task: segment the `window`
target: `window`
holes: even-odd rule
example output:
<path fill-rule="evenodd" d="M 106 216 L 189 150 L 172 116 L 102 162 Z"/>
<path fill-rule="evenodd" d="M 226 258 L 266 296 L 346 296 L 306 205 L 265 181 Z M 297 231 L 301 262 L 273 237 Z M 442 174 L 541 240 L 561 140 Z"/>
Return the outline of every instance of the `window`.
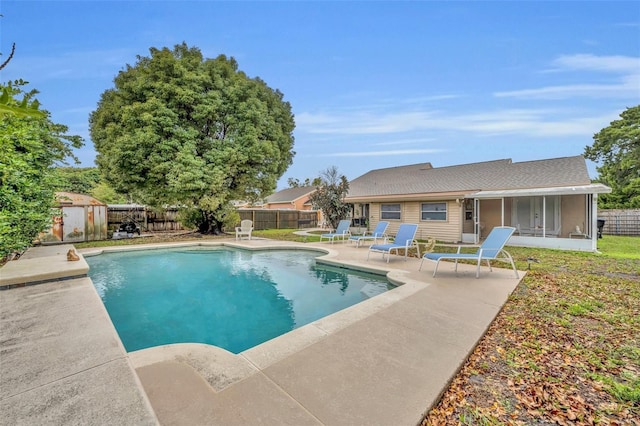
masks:
<path fill-rule="evenodd" d="M 445 221 L 447 220 L 447 202 L 435 202 L 431 203 L 421 203 L 421 220 L 426 221 L 430 220 Z"/>
<path fill-rule="evenodd" d="M 401 204 L 381 204 L 381 219 L 390 219 L 401 220 Z"/>

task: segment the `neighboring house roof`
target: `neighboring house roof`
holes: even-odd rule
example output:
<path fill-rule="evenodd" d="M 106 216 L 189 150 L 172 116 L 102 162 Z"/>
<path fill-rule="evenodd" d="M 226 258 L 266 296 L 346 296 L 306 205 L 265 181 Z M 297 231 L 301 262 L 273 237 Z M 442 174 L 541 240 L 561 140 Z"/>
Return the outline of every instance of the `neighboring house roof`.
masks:
<path fill-rule="evenodd" d="M 295 187 L 293 188 L 288 188 L 277 192 L 273 194 L 266 198 L 266 203 L 284 203 L 291 202 L 295 201 L 316 191 L 316 187 Z"/>
<path fill-rule="evenodd" d="M 376 197 L 389 197 L 398 198 L 405 196 L 411 198 L 419 195 L 438 194 L 464 195 L 481 191 L 516 190 L 543 188 L 582 186 L 590 186 L 591 182 L 584 158 L 580 156 L 558 158 L 514 163 L 509 159 L 434 168 L 428 163 L 373 170 L 357 178 L 350 182 L 347 200 L 368 199 Z"/>

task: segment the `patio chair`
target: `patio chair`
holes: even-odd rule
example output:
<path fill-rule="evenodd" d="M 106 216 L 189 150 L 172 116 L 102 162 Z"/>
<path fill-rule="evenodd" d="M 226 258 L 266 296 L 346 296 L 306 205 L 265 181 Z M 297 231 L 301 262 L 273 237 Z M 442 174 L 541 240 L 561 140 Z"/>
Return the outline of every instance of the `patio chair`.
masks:
<path fill-rule="evenodd" d="M 387 256 L 387 264 L 389 261 L 390 256 L 394 251 L 397 256 L 400 249 L 404 251 L 405 262 L 407 260 L 409 248 L 414 246 L 414 238 L 418 228 L 418 224 L 401 224 L 395 237 L 393 243 L 377 244 L 370 245 L 367 260 L 369 260 L 369 255 L 373 252 L 381 252 L 384 260 L 385 253 Z M 418 256 L 419 254 L 419 247 L 418 249 Z"/>
<path fill-rule="evenodd" d="M 510 254 L 503 249 L 503 248 L 516 229 L 513 227 L 494 227 L 485 240 L 475 253 L 461 253 L 462 246 L 458 246 L 457 253 L 425 253 L 422 258 L 419 270 L 421 270 L 423 263 L 425 259 L 437 262 L 433 274 L 434 278 L 435 277 L 440 261 L 444 259 L 455 260 L 455 269 L 457 272 L 458 260 L 477 260 L 476 278 L 479 278 L 480 267 L 482 260 L 486 260 L 490 270 L 492 270 L 490 260 L 497 260 L 506 262 L 510 262 L 517 279 L 519 276 L 514 263 Z"/>
<path fill-rule="evenodd" d="M 366 230 L 363 235 L 350 236 L 349 240 L 356 243 L 356 247 L 360 246 L 361 242 L 366 241 L 373 241 L 373 245 L 377 243 L 379 238 L 380 239 L 385 242 L 387 238 L 386 232 L 389 222 L 385 221 L 380 221 L 372 232 Z"/>
<path fill-rule="evenodd" d="M 335 239 L 339 238 L 343 240 L 348 236 L 350 236 L 349 225 L 350 227 L 350 220 L 346 219 L 340 221 L 337 228 L 336 228 L 335 232 L 320 235 L 320 243 L 324 239 L 328 239 L 333 243 Z"/>
<path fill-rule="evenodd" d="M 247 236 L 250 241 L 251 239 L 251 235 L 253 228 L 253 222 L 250 220 L 242 220 L 240 226 L 235 228 L 236 235 L 235 236 L 236 240 L 242 239 L 242 236 Z"/>

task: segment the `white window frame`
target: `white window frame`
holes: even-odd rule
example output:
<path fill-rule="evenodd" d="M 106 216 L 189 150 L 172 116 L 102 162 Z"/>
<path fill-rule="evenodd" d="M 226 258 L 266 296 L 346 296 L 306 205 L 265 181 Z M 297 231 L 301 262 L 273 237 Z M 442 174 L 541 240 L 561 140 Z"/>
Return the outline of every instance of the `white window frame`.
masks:
<path fill-rule="evenodd" d="M 380 216 L 381 220 L 401 220 L 402 216 L 402 205 L 399 203 L 385 203 L 380 205 Z M 385 210 L 384 206 L 397 206 L 398 210 Z M 397 217 L 390 217 L 389 215 L 395 216 L 397 213 Z"/>
<path fill-rule="evenodd" d="M 420 215 L 421 221 L 429 221 L 446 222 L 448 219 L 448 203 L 445 201 L 441 202 L 425 202 L 421 203 L 420 211 Z M 425 217 L 425 215 L 432 214 L 436 214 L 439 216 L 444 212 L 444 219 L 434 218 Z M 430 209 L 426 207 L 432 207 L 436 205 L 444 206 L 444 210 Z"/>

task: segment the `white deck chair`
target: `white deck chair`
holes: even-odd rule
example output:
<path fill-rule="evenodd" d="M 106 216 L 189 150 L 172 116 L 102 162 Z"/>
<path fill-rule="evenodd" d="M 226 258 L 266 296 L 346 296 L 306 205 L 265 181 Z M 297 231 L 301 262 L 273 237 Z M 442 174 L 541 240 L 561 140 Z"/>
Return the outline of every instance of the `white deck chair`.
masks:
<path fill-rule="evenodd" d="M 241 240 L 243 236 L 247 236 L 250 241 L 253 228 L 253 222 L 250 220 L 242 220 L 241 223 L 240 227 L 236 227 L 235 230 L 236 234 L 235 236 L 236 240 Z"/>

